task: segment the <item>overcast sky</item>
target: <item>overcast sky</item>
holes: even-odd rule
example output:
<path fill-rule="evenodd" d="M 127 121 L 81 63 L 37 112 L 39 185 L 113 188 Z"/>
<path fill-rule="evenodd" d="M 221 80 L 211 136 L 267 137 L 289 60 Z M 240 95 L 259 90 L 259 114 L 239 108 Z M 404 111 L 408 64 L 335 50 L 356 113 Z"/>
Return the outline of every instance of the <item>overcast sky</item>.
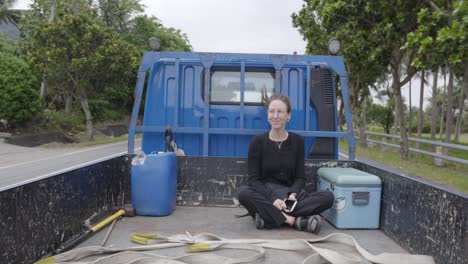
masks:
<path fill-rule="evenodd" d="M 304 54 L 306 43 L 302 37 L 292 25 L 291 13 L 300 11 L 303 0 L 140 0 L 146 6 L 145 13 L 156 17 L 167 27 L 173 27 L 186 33 L 194 51 L 205 52 L 236 52 L 290 54 L 296 51 L 300 54 Z M 419 79 L 413 80 L 412 99 L 414 106 L 419 100 Z M 15 8 L 27 9 L 32 0 L 17 0 Z M 407 101 L 408 98 L 408 88 L 404 87 L 402 92 Z M 431 95 L 430 88 L 425 88 L 425 99 Z"/>
<path fill-rule="evenodd" d="M 140 2 L 146 6 L 145 13 L 156 17 L 167 27 L 173 27 L 187 34 L 194 51 L 215 52 L 236 52 L 292 54 L 295 50 L 300 54 L 304 54 L 306 42 L 292 25 L 291 14 L 300 10 L 303 2 L 302 0 L 172 0 L 143 0 Z M 26 0 L 18 0 L 15 6 L 17 8 L 27 8 L 32 1 Z"/>

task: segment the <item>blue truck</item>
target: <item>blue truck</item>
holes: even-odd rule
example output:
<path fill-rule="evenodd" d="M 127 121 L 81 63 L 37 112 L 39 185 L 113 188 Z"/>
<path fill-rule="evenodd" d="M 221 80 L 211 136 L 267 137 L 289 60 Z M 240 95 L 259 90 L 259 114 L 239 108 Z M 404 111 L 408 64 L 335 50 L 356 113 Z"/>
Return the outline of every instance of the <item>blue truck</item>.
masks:
<path fill-rule="evenodd" d="M 246 157 L 248 145 L 252 136 L 265 131 L 268 125 L 261 100 L 262 88 L 268 93 L 282 93 L 288 95 L 292 104 L 292 117 L 286 129 L 299 133 L 305 137 L 307 157 L 314 159 L 338 159 L 338 138 L 347 138 L 350 146 L 349 156 L 354 160 L 354 141 L 351 117 L 348 100 L 347 76 L 342 57 L 336 56 L 312 56 L 247 54 L 195 53 L 161 52 L 163 53 L 147 53 L 140 68 L 135 101 L 129 134 L 129 154 L 133 151 L 133 143 L 135 132 L 141 132 L 143 140 L 142 150 L 146 153 L 165 149 L 165 130 L 170 129 L 178 143 L 188 156 L 231 157 Z M 340 78 L 346 110 L 347 133 L 337 131 L 337 118 L 335 74 Z M 147 83 L 143 125 L 136 126 L 137 119 L 145 83 Z"/>
<path fill-rule="evenodd" d="M 134 96 L 135 102 L 129 127 L 128 154 L 93 164 L 0 192 L 0 263 L 30 263 L 58 252 L 88 230 L 83 224 L 90 216 L 106 212 L 111 208 L 131 203 L 131 180 L 132 160 L 135 156 L 135 136 L 140 133 L 142 138 L 141 150 L 145 153 L 173 151 L 182 148 L 185 156 L 177 156 L 177 208 L 172 217 L 136 218 L 121 224 L 133 222 L 141 228 L 157 222 L 158 229 L 177 230 L 193 228 L 194 232 L 209 228 L 234 236 L 238 234 L 262 237 L 273 233 L 259 233 L 247 224 L 251 219 L 235 220 L 246 224 L 241 226 L 232 220 L 215 214 L 240 211 L 235 190 L 247 180 L 246 160 L 249 141 L 253 136 L 268 130 L 265 109 L 261 102 L 261 92 L 287 94 L 292 102 L 292 117 L 286 129 L 302 135 L 305 139 L 307 190 L 317 190 L 319 180 L 316 172 L 321 168 L 352 168 L 377 176 L 382 182 L 378 229 L 369 237 L 368 246 L 379 245 L 384 237 L 396 243 L 398 249 L 391 249 L 382 244 L 374 253 L 403 250 L 407 253 L 429 255 L 438 263 L 464 264 L 468 258 L 468 196 L 416 177 L 401 175 L 394 171 L 355 160 L 353 127 L 348 98 L 348 78 L 343 57 L 337 56 L 213 53 L 179 52 L 152 52 L 145 53 L 140 67 Z M 339 81 L 345 112 L 346 132 L 338 132 L 337 95 L 337 79 Z M 288 253 L 284 253 L 278 258 L 267 256 L 263 263 L 299 263 Z M 340 160 L 338 148 L 340 139 L 348 140 L 348 160 Z M 290 233 L 282 230 L 281 235 L 304 237 L 300 232 Z M 342 231 L 328 225 L 328 232 Z M 223 219 L 229 224 L 218 223 L 215 219 Z M 80 246 L 94 243 L 89 240 Z M 124 243 L 118 239 L 113 244 Z M 181 228 L 178 221 L 185 221 Z M 361 231 L 352 231 L 355 236 Z"/>

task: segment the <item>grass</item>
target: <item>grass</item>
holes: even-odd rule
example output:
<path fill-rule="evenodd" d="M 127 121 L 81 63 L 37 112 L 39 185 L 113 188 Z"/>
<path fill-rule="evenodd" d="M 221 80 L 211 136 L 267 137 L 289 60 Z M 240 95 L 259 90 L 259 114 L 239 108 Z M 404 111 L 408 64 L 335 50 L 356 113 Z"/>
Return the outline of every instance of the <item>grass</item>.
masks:
<path fill-rule="evenodd" d="M 462 144 L 467 144 L 468 146 L 468 133 L 464 133 L 466 134 L 460 134 L 460 138 L 459 139 Z"/>
<path fill-rule="evenodd" d="M 87 141 L 86 135 L 83 136 L 79 138 L 79 142 L 77 143 L 71 144 L 76 146 L 77 147 L 86 147 L 113 143 L 117 142 L 126 141 L 128 140 L 128 134 L 123 135 L 118 137 L 111 137 L 96 133 L 94 137 L 94 141 Z"/>
<path fill-rule="evenodd" d="M 455 136 L 453 133 L 451 139 L 451 143 L 455 144 L 468 145 L 468 133 L 461 133 L 459 137 L 459 142 L 455 142 L 454 140 Z M 374 132 L 385 133 L 384 129 L 383 128 L 379 126 L 369 125 L 367 130 L 370 131 Z M 435 137 L 436 142 L 437 141 L 445 142 L 445 133 L 443 134 L 441 138 L 439 138 L 438 134 L 438 130 Z M 431 140 L 431 136 L 430 133 L 422 133 L 420 138 L 424 139 Z M 411 137 L 417 138 L 417 133 L 412 132 L 414 133 L 411 133 Z M 392 129 L 391 134 L 393 131 Z"/>
<path fill-rule="evenodd" d="M 451 156 L 463 159 L 468 160 L 468 151 L 461 150 L 455 149 L 450 149 L 448 155 Z M 468 146 L 468 133 L 460 134 L 460 142 L 456 143 L 452 140 L 451 144 L 455 144 Z M 432 145 L 428 144 L 420 143 L 419 146 L 420 149 L 432 152 Z M 374 132 L 385 133 L 381 127 L 376 127 L 372 126 L 367 129 Z M 381 136 L 376 136 L 372 135 L 367 137 L 379 141 L 383 140 Z M 422 134 L 421 137 L 423 139 L 430 140 L 430 134 Z M 409 141 L 410 147 L 416 147 L 417 143 Z M 446 142 L 445 141 L 444 137 L 439 139 L 436 135 L 436 141 Z M 417 134 L 412 133 L 411 137 L 417 138 Z M 387 138 L 387 142 L 391 142 L 391 139 Z M 393 144 L 399 144 L 398 140 Z"/>
<path fill-rule="evenodd" d="M 118 137 L 114 137 L 106 136 L 102 134 L 98 133 L 95 133 L 94 137 L 94 141 L 87 141 L 86 135 L 82 135 L 77 138 L 78 142 L 76 143 L 53 143 L 42 145 L 43 147 L 50 148 L 58 148 L 62 147 L 77 148 L 87 147 L 100 145 L 113 143 L 118 142 L 127 141 L 128 139 L 128 134 L 123 135 Z M 135 138 L 139 138 L 140 136 L 138 133 L 135 137 Z"/>
<path fill-rule="evenodd" d="M 414 153 L 410 153 L 410 159 L 406 161 L 400 159 L 398 149 L 394 148 L 388 147 L 387 151 L 382 151 L 379 146 L 363 148 L 356 144 L 356 155 L 388 165 L 399 169 L 409 173 L 408 174 L 427 179 L 445 186 L 447 186 L 468 194 L 468 166 L 451 162 L 444 161 L 444 165 L 441 167 L 437 167 L 433 165 L 433 159 L 430 157 Z M 340 142 L 340 149 L 348 150 L 348 142 Z"/>

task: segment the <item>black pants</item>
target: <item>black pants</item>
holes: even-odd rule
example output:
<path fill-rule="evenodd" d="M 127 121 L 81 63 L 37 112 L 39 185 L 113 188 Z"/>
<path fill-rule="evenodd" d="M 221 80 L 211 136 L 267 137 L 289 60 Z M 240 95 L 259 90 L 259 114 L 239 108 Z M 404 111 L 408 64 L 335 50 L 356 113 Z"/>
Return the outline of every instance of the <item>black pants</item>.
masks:
<path fill-rule="evenodd" d="M 239 202 L 244 206 L 253 218 L 257 212 L 264 221 L 266 228 L 273 228 L 280 227 L 285 222 L 286 218 L 280 210 L 275 207 L 269 197 L 264 197 L 261 193 L 257 192 L 253 187 L 247 185 L 239 187 L 238 198 Z M 297 196 L 298 201 L 293 212 L 288 214 L 295 217 L 302 216 L 309 216 L 319 214 L 332 206 L 334 201 L 333 193 L 329 191 L 322 191 L 311 193 L 306 192 L 304 189 Z M 275 184 L 267 184 L 266 188 L 273 188 L 279 197 L 284 197 L 283 199 L 287 198 L 287 194 L 288 188 L 284 186 Z"/>

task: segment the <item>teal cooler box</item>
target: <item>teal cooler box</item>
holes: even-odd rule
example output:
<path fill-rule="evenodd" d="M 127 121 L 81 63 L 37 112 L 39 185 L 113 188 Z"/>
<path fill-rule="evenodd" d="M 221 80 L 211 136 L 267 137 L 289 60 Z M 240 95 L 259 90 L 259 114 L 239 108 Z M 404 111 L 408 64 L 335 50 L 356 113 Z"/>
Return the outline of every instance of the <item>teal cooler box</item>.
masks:
<path fill-rule="evenodd" d="M 353 168 L 319 168 L 318 173 L 319 179 L 318 190 L 328 190 L 333 192 L 335 199 L 333 206 L 321 214 L 337 228 L 350 229 L 375 229 L 379 228 L 381 197 L 381 181 L 379 177 Z"/>
<path fill-rule="evenodd" d="M 177 165 L 176 154 L 173 152 L 166 152 L 164 153 L 152 153 L 148 155 L 139 155 L 132 160 L 131 177 L 131 199 L 137 215 L 160 216 L 165 216 L 170 214 L 174 211 L 176 204 L 177 176 Z"/>

